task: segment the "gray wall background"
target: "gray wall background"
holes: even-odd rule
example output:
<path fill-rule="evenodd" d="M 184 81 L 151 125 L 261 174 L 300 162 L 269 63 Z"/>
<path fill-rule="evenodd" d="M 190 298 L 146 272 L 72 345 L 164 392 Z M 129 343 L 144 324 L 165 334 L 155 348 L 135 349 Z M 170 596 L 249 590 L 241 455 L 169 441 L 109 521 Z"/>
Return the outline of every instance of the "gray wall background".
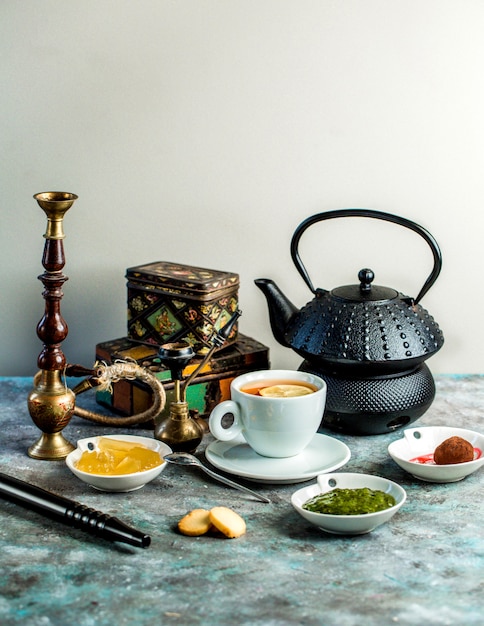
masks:
<path fill-rule="evenodd" d="M 65 218 L 66 282 L 62 310 L 70 331 L 63 347 L 69 361 L 92 365 L 96 343 L 126 335 L 126 267 L 164 259 L 240 273 L 241 331 L 269 345 L 273 367 L 296 367 L 301 359 L 275 343 L 270 330 L 265 302 L 252 280 L 263 275 L 275 279 L 295 304 L 302 305 L 312 297 L 290 260 L 289 243 L 296 226 L 309 215 L 334 208 L 369 207 L 402 215 L 427 227 L 441 245 L 444 262 L 443 273 L 422 303 L 434 315 L 445 333 L 446 345 L 429 363 L 433 372 L 482 372 L 482 278 L 484 102 L 484 4 L 479 0 L 162 0 L 3 0 L 0 6 L 0 128 L 1 238 L 0 375 L 32 375 L 41 346 L 34 329 L 43 312 L 40 275 L 45 217 L 31 196 L 38 191 L 59 190 L 77 193 L 80 198 Z M 345 220 L 316 226 L 305 235 L 301 253 L 315 285 L 326 288 L 355 282 L 358 269 L 369 265 L 376 272 L 376 282 L 416 296 L 433 264 L 425 242 L 400 228 L 367 220 Z"/>

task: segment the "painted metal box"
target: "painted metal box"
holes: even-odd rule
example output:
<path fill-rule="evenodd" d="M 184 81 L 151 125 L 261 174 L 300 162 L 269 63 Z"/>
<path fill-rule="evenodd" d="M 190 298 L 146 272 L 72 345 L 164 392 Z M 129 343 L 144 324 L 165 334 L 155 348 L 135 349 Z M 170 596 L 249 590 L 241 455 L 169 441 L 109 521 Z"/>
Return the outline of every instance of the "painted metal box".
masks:
<path fill-rule="evenodd" d="M 216 404 L 224 400 L 230 399 L 230 382 L 237 376 L 247 372 L 269 368 L 269 349 L 257 341 L 239 333 L 237 341 L 230 346 L 217 352 L 187 388 L 187 400 L 190 410 L 196 411 L 202 417 L 207 417 Z M 174 399 L 174 385 L 171 379 L 171 373 L 159 360 L 157 346 L 137 343 L 128 338 L 121 338 L 96 345 L 96 359 L 109 364 L 116 360 L 134 360 L 154 373 L 163 383 L 167 397 L 166 406 L 161 416 L 168 415 L 168 407 Z M 118 414 L 128 416 L 144 411 L 150 406 L 152 397 L 150 388 L 138 380 L 121 380 L 112 384 L 111 391 L 97 391 L 96 396 L 97 402 Z M 184 379 L 197 368 L 203 357 L 193 358 L 183 373 Z"/>
<path fill-rule="evenodd" d="M 221 329 L 238 307 L 238 296 L 239 278 L 238 274 L 160 261 L 129 268 L 126 272 L 128 296 L 128 338 L 134 341 L 150 344 L 161 345 L 165 343 L 183 341 L 189 343 L 197 354 L 204 354 L 211 348 L 210 339 L 213 332 Z M 236 322 L 225 344 L 235 343 L 238 335 L 238 326 Z"/>

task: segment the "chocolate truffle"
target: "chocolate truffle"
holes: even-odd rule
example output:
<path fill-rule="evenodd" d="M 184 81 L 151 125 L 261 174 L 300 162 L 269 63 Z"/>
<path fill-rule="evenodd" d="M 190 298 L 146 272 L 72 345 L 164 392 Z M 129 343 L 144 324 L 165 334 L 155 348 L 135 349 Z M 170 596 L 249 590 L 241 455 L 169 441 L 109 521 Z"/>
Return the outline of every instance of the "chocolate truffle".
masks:
<path fill-rule="evenodd" d="M 472 461 L 474 457 L 474 450 L 472 444 L 462 438 L 457 436 L 453 436 L 442 442 L 434 451 L 434 460 L 436 464 L 441 465 L 454 464 Z"/>

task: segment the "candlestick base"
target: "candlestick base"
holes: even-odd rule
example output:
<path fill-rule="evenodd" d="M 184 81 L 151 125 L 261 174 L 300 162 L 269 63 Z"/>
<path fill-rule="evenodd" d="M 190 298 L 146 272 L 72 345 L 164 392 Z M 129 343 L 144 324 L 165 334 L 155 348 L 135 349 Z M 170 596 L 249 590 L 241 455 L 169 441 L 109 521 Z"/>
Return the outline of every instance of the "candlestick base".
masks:
<path fill-rule="evenodd" d="M 43 433 L 37 442 L 28 448 L 28 455 L 32 458 L 40 460 L 63 460 L 69 453 L 75 449 L 75 446 L 65 439 L 61 432 L 55 433 Z"/>
<path fill-rule="evenodd" d="M 52 372 L 46 371 L 38 372 L 34 378 L 34 387 L 28 398 L 28 407 L 30 415 L 34 423 L 40 430 L 42 434 L 39 440 L 29 448 L 28 453 L 33 459 L 56 460 L 64 458 L 74 449 L 73 445 L 64 438 L 62 431 L 68 424 L 73 414 L 75 407 L 75 395 L 64 383 L 60 371 L 56 370 Z"/>

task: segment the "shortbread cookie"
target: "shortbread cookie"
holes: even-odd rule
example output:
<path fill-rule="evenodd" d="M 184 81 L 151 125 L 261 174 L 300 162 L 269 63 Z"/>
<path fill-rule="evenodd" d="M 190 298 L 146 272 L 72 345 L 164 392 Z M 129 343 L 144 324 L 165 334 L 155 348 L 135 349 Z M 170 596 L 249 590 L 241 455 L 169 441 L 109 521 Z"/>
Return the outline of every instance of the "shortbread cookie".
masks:
<path fill-rule="evenodd" d="M 181 533 L 188 536 L 200 536 L 206 534 L 212 526 L 210 518 L 209 511 L 204 509 L 194 509 L 184 516 L 178 523 L 178 528 Z"/>
<path fill-rule="evenodd" d="M 246 524 L 243 518 L 237 513 L 228 507 L 218 506 L 211 509 L 209 513 L 209 518 L 214 527 L 224 534 L 227 538 L 238 538 L 246 532 Z"/>

